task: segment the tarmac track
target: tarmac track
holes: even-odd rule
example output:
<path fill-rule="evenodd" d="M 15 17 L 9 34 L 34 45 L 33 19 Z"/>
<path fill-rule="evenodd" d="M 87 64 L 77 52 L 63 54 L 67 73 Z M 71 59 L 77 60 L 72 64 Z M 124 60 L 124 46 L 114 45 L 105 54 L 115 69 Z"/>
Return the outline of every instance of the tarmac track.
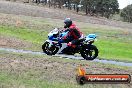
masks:
<path fill-rule="evenodd" d="M 21 50 L 9 48 L 0 48 L 0 51 L 5 51 L 19 53 L 31 54 L 36 55 L 47 55 L 45 53 L 41 52 L 36 52 L 32 51 L 24 50 L 21 49 Z M 115 61 L 109 60 L 105 60 L 95 59 L 90 62 L 98 62 L 106 64 L 113 64 L 117 65 L 122 66 L 132 67 L 132 63 L 122 62 Z M 80 61 L 85 60 L 81 57 L 71 55 L 59 54 L 61 55 L 58 54 L 56 55 L 52 55 L 55 57 L 59 57 L 67 59 L 71 59 L 80 60 Z"/>

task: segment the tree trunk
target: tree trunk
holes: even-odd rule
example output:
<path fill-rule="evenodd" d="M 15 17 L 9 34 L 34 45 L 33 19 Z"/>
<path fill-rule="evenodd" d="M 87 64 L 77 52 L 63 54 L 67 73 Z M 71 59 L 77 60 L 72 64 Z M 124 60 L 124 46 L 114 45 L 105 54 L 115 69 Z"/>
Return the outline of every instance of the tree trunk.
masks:
<path fill-rule="evenodd" d="M 76 10 L 77 14 L 79 12 L 79 8 L 77 4 Z"/>
<path fill-rule="evenodd" d="M 75 3 L 74 5 L 74 11 L 76 8 Z"/>
<path fill-rule="evenodd" d="M 70 0 L 68 0 L 68 9 L 72 9 L 70 7 Z"/>
<path fill-rule="evenodd" d="M 49 9 L 51 6 L 51 0 L 49 0 L 48 4 L 49 2 Z"/>
<path fill-rule="evenodd" d="M 47 0 L 45 0 L 45 6 L 47 4 Z"/>
<path fill-rule="evenodd" d="M 62 4 L 60 0 L 59 2 L 59 7 L 61 10 L 61 4 Z"/>
<path fill-rule="evenodd" d="M 87 3 L 85 7 L 86 11 L 86 16 L 88 13 L 88 7 Z"/>
<path fill-rule="evenodd" d="M 56 8 L 56 0 L 54 0 L 54 8 Z"/>

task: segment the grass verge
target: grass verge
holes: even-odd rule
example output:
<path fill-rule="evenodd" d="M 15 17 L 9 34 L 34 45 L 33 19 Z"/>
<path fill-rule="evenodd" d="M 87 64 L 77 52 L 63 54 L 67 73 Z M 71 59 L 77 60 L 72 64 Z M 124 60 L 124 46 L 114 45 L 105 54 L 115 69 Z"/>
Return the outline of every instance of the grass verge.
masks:
<path fill-rule="evenodd" d="M 71 59 L 67 60 L 63 58 L 54 57 L 42 55 L 35 55 L 27 54 L 13 53 L 0 51 L 0 61 L 2 62 L 0 70 L 0 87 L 5 88 L 17 88 L 21 87 L 28 88 L 105 88 L 109 86 L 109 88 L 118 88 L 116 87 L 125 88 L 130 88 L 132 85 L 130 84 L 86 84 L 82 86 L 78 85 L 75 78 L 76 72 L 77 67 L 81 64 L 86 65 L 88 65 L 87 70 L 88 70 L 88 74 L 130 74 L 131 76 L 132 72 L 131 68 L 126 67 L 109 65 L 93 62 L 85 61 L 73 60 Z"/>
<path fill-rule="evenodd" d="M 98 41 L 95 42 L 95 45 L 98 47 L 99 51 L 99 58 L 103 58 L 111 60 L 116 60 L 121 61 L 132 62 L 132 43 L 132 37 L 131 32 L 126 31 L 126 29 L 123 30 L 123 29 L 109 27 L 105 27 L 101 26 L 95 27 L 94 25 L 85 23 L 86 24 L 83 24 L 81 23 L 80 27 L 83 32 L 83 33 L 87 34 L 92 33 L 94 33 L 98 35 Z M 0 34 L 4 35 L 5 36 L 10 36 L 18 38 L 25 41 L 29 42 L 33 44 L 34 49 L 36 49 L 36 51 L 42 51 L 41 48 L 41 46 L 46 39 L 47 39 L 47 35 L 49 31 L 48 29 L 51 28 L 55 27 L 55 25 L 61 24 L 63 23 L 59 22 L 61 21 L 56 19 L 57 23 L 53 23 L 55 22 L 51 19 L 39 19 L 35 18 L 33 21 L 31 16 L 29 20 L 30 23 L 36 26 L 34 27 L 36 28 L 38 24 L 38 28 L 39 27 L 43 25 L 49 28 L 44 28 L 43 26 L 44 29 L 39 28 L 39 31 L 38 29 L 30 29 L 33 28 L 28 26 L 30 25 L 26 25 L 26 28 L 23 24 L 21 27 L 9 26 L 5 26 L 1 25 L 0 28 Z M 32 48 L 29 49 L 32 50 Z M 25 18 L 24 20 L 26 20 Z M 78 23 L 79 25 L 79 22 Z"/>

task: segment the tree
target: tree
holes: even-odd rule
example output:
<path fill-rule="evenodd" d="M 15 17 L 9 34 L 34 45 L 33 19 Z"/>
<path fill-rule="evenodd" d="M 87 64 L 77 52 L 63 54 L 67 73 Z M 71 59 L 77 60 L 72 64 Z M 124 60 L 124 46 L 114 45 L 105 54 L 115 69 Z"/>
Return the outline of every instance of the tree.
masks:
<path fill-rule="evenodd" d="M 106 0 L 108 1 L 105 0 L 105 2 L 103 6 L 104 12 L 104 16 L 107 18 L 111 17 L 109 16 L 115 14 L 117 11 L 118 13 L 119 8 L 118 10 L 119 6 L 119 4 L 117 0 Z"/>
<path fill-rule="evenodd" d="M 120 14 L 120 16 L 124 19 L 122 20 L 128 22 L 132 23 L 132 4 L 130 5 L 126 6 L 128 7 L 123 8 L 123 9 Z"/>
<path fill-rule="evenodd" d="M 83 5 L 86 6 L 82 8 L 85 8 L 86 14 L 95 15 L 99 15 L 103 17 L 103 16 L 109 18 L 111 14 L 112 15 L 115 14 L 118 10 L 119 5 L 117 0 L 83 0 Z"/>
<path fill-rule="evenodd" d="M 72 0 L 72 3 L 74 3 L 74 10 L 76 10 L 76 12 L 79 12 L 79 8 L 78 5 L 80 4 L 80 0 Z"/>
<path fill-rule="evenodd" d="M 100 16 L 108 18 L 117 12 L 119 12 L 119 8 L 118 10 L 119 5 L 117 0 L 44 0 L 46 5 L 47 1 L 48 1 L 49 5 L 49 7 L 54 6 L 54 8 L 60 8 L 63 7 L 61 6 L 66 7 L 70 10 L 73 8 L 75 8 L 73 9 L 77 11 L 75 12 L 84 11 L 85 11 L 87 16 L 87 14 L 90 14 L 92 16 Z M 42 0 L 36 0 L 37 2 Z"/>

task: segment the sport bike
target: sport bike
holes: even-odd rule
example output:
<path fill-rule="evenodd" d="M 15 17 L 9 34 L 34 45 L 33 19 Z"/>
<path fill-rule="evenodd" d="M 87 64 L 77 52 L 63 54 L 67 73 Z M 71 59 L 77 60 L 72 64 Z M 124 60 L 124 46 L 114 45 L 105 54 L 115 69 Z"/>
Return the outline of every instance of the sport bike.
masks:
<path fill-rule="evenodd" d="M 71 46 L 70 50 L 69 47 L 67 50 L 67 43 L 66 43 L 64 39 L 63 41 L 63 37 L 68 34 L 68 31 L 64 31 L 62 32 L 57 28 L 53 29 L 48 35 L 48 38 L 44 43 L 42 46 L 42 48 L 43 52 L 47 54 L 48 55 L 62 54 L 62 50 L 63 52 L 63 54 L 72 55 L 74 55 L 76 53 L 81 54 L 82 57 L 87 60 L 94 60 L 98 55 L 98 50 L 96 46 L 92 44 L 94 43 L 96 39 L 96 35 L 94 34 L 89 34 L 86 36 L 80 39 L 79 38 L 75 45 L 77 46 L 73 48 Z"/>

